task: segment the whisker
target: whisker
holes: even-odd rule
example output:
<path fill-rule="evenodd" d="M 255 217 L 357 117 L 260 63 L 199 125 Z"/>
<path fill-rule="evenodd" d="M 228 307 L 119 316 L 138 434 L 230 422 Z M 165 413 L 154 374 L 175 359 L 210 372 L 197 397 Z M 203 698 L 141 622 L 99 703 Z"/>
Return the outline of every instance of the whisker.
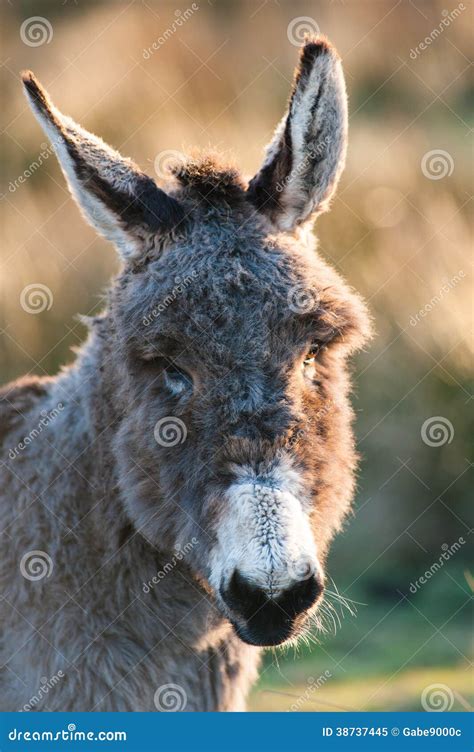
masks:
<path fill-rule="evenodd" d="M 328 613 L 330 613 L 333 620 L 336 619 L 339 627 L 341 629 L 342 625 L 339 613 L 332 603 L 328 601 L 321 604 L 326 609 Z"/>
<path fill-rule="evenodd" d="M 345 601 L 349 603 L 351 603 L 355 605 L 368 605 L 365 603 L 359 602 L 352 599 L 346 596 L 342 596 L 333 578 L 329 577 L 330 580 L 334 588 L 334 591 L 329 591 L 329 592 L 334 594 Z"/>

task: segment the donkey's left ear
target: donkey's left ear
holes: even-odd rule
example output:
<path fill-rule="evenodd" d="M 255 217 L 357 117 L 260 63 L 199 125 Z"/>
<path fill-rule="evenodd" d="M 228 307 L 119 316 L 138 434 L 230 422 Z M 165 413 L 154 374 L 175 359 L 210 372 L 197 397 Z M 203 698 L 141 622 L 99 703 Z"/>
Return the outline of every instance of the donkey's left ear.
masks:
<path fill-rule="evenodd" d="M 99 138 L 83 129 L 70 118 L 59 112 L 32 73 L 28 71 L 22 74 L 26 94 L 35 115 L 53 144 L 58 158 L 71 190 L 87 220 L 102 234 L 115 243 L 124 259 L 137 258 L 156 235 L 171 230 L 183 221 L 183 211 L 178 201 L 164 192 L 130 160 L 124 158 Z"/>
<path fill-rule="evenodd" d="M 258 210 L 265 214 L 279 230 L 291 230 L 297 225 L 327 209 L 345 164 L 347 136 L 347 102 L 344 78 L 338 53 L 324 37 L 318 37 L 307 41 L 302 49 L 299 65 L 295 72 L 293 88 L 287 112 L 277 128 L 273 139 L 267 147 L 265 160 L 260 170 L 249 184 L 248 197 Z"/>

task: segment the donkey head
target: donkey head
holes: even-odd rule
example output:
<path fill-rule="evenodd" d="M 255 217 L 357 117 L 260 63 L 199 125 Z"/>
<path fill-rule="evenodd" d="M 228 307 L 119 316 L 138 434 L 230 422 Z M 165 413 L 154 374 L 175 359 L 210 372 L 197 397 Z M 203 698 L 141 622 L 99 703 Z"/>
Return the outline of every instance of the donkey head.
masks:
<path fill-rule="evenodd" d="M 187 564 L 244 642 L 274 646 L 298 634 L 323 593 L 325 560 L 329 542 L 345 516 L 351 500 L 355 462 L 346 370 L 346 357 L 366 340 L 369 326 L 363 303 L 317 255 L 308 222 L 327 208 L 344 165 L 347 124 L 346 93 L 338 55 L 324 38 L 317 38 L 304 44 L 288 108 L 268 148 L 262 168 L 248 185 L 236 170 L 207 155 L 176 166 L 165 191 L 133 164 L 58 111 L 30 72 L 23 81 L 35 114 L 53 142 L 70 187 L 87 220 L 116 245 L 125 263 L 111 294 L 108 312 L 97 324 L 102 356 L 100 374 L 108 391 L 106 400 L 113 431 L 109 443 L 124 509 L 135 528 L 156 546 L 169 550 L 185 548 Z"/>

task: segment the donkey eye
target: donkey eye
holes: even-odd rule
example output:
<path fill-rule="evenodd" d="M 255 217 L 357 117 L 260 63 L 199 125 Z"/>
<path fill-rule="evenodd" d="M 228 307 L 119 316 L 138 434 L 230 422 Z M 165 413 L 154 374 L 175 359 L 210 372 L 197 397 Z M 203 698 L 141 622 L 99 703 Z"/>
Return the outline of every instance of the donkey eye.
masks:
<path fill-rule="evenodd" d="M 185 371 L 173 365 L 168 365 L 164 371 L 164 379 L 166 385 L 170 391 L 177 395 L 183 393 L 192 389 L 193 383 L 192 377 Z"/>
<path fill-rule="evenodd" d="M 308 352 L 304 361 L 304 366 L 311 366 L 315 364 L 316 360 L 318 354 L 320 349 L 319 345 L 313 345 Z"/>

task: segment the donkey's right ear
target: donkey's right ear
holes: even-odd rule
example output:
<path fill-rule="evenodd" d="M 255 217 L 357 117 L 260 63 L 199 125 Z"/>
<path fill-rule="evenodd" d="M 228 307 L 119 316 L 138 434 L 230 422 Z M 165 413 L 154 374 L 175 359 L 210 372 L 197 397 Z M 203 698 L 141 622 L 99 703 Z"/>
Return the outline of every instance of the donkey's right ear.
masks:
<path fill-rule="evenodd" d="M 345 162 L 347 134 L 347 106 L 345 84 L 339 55 L 325 37 L 317 37 L 307 40 L 302 49 L 299 64 L 295 72 L 293 87 L 287 111 L 267 148 L 264 162 L 260 170 L 249 184 L 248 198 L 260 212 L 266 215 L 278 230 L 291 231 L 298 225 L 326 210 L 335 190 Z"/>
<path fill-rule="evenodd" d="M 70 118 L 59 112 L 32 73 L 28 71 L 22 74 L 26 94 L 35 115 L 54 147 L 59 161 L 70 188 L 87 220 L 103 235 L 114 242 L 125 259 L 137 258 L 154 235 L 172 230 L 183 220 L 184 213 L 178 201 L 164 192 L 130 160 L 123 157 L 97 137 L 83 129 Z"/>

